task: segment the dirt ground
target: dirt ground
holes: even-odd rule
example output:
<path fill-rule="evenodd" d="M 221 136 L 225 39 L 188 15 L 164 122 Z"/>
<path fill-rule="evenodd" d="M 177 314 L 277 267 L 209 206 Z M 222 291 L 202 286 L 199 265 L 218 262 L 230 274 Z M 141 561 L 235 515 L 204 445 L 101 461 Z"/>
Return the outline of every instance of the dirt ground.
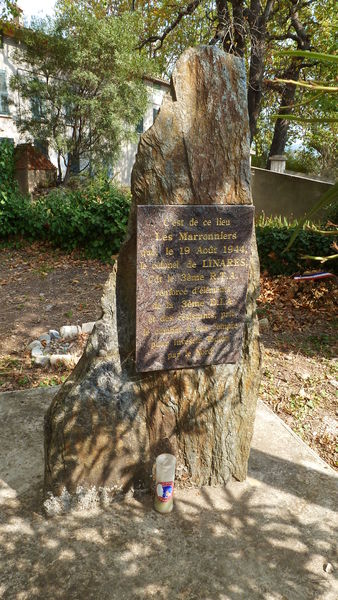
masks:
<path fill-rule="evenodd" d="M 325 460 L 333 467 L 337 469 L 338 449 L 337 445 L 338 433 L 338 383 L 337 286 L 334 280 L 306 282 L 298 282 L 286 277 L 272 278 L 261 277 L 261 293 L 258 303 L 259 318 L 268 318 L 269 330 L 260 332 L 264 348 L 263 374 L 261 383 L 260 398 L 266 403 L 307 443 Z"/>
<path fill-rule="evenodd" d="M 103 285 L 112 267 L 98 261 L 81 259 L 75 255 L 67 255 L 58 250 L 42 244 L 25 245 L 22 249 L 0 249 L 0 272 L 1 300 L 0 334 L 2 342 L 2 353 L 15 354 L 22 351 L 30 340 L 51 328 L 56 328 L 68 324 L 76 324 L 97 319 L 100 315 L 100 300 Z"/>
<path fill-rule="evenodd" d="M 261 280 L 261 294 L 258 305 L 259 319 L 268 319 L 268 328 L 261 331 L 265 350 L 261 397 L 279 416 L 332 466 L 337 465 L 337 396 L 338 392 L 337 333 L 337 288 L 334 281 L 297 283 L 289 277 L 271 278 L 265 275 Z M 52 328 L 57 329 L 66 324 L 79 324 L 100 318 L 100 301 L 103 285 L 112 267 L 98 261 L 81 259 L 77 254 L 67 255 L 44 244 L 35 243 L 18 249 L 0 249 L 0 391 L 55 385 L 64 382 L 70 370 L 33 367 L 27 346 L 33 339 Z"/>

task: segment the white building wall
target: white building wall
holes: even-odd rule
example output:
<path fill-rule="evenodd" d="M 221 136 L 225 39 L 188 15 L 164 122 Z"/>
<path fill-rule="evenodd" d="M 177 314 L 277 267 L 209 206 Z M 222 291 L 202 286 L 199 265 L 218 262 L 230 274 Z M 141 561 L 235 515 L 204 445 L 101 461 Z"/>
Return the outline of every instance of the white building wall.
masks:
<path fill-rule="evenodd" d="M 113 170 L 113 176 L 116 181 L 125 186 L 130 186 L 132 169 L 134 164 L 138 146 L 138 141 L 134 143 L 128 142 L 122 145 L 120 157 L 116 165 Z M 146 80 L 146 85 L 148 90 L 149 100 L 149 104 L 143 119 L 143 133 L 153 125 L 155 115 L 154 112 L 159 110 L 164 96 L 169 90 L 169 85 L 164 82 L 155 82 Z M 140 134 L 138 136 L 140 139 Z"/>
<path fill-rule="evenodd" d="M 17 44 L 14 39 L 4 35 L 3 38 L 3 47 L 0 51 L 0 71 L 5 71 L 6 75 L 6 84 L 9 98 L 15 100 L 15 105 L 9 103 L 9 114 L 0 113 L 0 138 L 9 138 L 13 139 L 15 144 L 22 142 L 29 141 L 23 138 L 18 132 L 15 121 L 16 117 L 16 107 L 18 104 L 18 97 L 14 96 L 13 92 L 11 92 L 9 87 L 10 77 L 15 74 L 17 70 L 14 63 L 13 54 L 15 48 Z"/>
<path fill-rule="evenodd" d="M 16 122 L 19 111 L 24 107 L 23 101 L 16 92 L 10 91 L 10 78 L 17 73 L 24 70 L 23 66 L 16 63 L 14 57 L 14 52 L 19 42 L 14 38 L 4 34 L 3 37 L 3 48 L 0 49 L 0 71 L 6 71 L 6 82 L 9 100 L 9 114 L 0 113 L 0 138 L 9 138 L 14 140 L 14 144 L 25 143 L 33 143 L 34 141 L 30 136 L 22 134 L 17 130 Z M 57 167 L 57 152 L 51 148 L 49 150 L 49 158 L 53 164 Z M 62 166 L 64 173 L 66 169 L 62 159 Z"/>

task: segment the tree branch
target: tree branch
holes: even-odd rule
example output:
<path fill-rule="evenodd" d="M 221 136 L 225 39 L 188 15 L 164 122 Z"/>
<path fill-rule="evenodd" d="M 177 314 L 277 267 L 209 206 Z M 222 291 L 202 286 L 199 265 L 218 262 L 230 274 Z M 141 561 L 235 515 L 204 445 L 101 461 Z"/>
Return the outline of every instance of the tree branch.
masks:
<path fill-rule="evenodd" d="M 274 81 L 278 83 L 284 83 L 289 85 L 298 86 L 317 91 L 319 90 L 333 93 L 337 93 L 338 91 L 338 87 L 334 86 L 327 86 L 321 85 L 314 83 L 308 83 L 304 81 L 297 81 L 289 79 L 280 79 L 276 78 L 275 80 L 268 82 L 271 83 Z"/>
<path fill-rule="evenodd" d="M 267 2 L 265 8 L 263 12 L 263 18 L 266 23 L 269 19 L 271 15 L 275 2 L 275 0 L 267 0 Z"/>
<path fill-rule="evenodd" d="M 156 49 L 157 50 L 162 47 L 164 41 L 167 36 L 180 22 L 185 16 L 193 14 L 197 7 L 201 4 L 202 0 L 192 0 L 188 5 L 180 10 L 177 15 L 173 22 L 166 27 L 161 35 L 155 35 L 151 36 L 140 42 L 136 49 L 142 49 L 145 45 L 156 42 L 160 42 Z"/>

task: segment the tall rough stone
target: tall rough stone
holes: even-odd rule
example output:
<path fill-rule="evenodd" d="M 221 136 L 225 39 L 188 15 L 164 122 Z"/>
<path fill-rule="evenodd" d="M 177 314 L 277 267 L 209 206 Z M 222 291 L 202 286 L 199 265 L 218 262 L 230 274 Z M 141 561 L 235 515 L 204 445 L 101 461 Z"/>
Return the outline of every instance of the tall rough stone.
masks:
<path fill-rule="evenodd" d="M 51 404 L 45 419 L 45 491 L 60 493 L 65 485 L 71 492 L 79 485 L 149 487 L 153 459 L 161 450 L 176 453 L 178 480 L 198 485 L 226 483 L 231 475 L 240 480 L 246 477 L 260 374 L 260 353 L 255 301 L 258 292 L 259 272 L 256 243 L 253 239 L 241 360 L 237 363 L 183 370 L 135 373 L 136 205 L 144 204 L 251 204 L 249 156 L 249 134 L 246 95 L 245 67 L 242 61 L 213 47 L 188 49 L 179 60 L 173 73 L 170 92 L 166 97 L 154 124 L 141 138 L 132 177 L 133 202 L 126 239 L 112 273 L 106 284 L 102 301 L 103 317 L 97 322 L 82 358 Z"/>

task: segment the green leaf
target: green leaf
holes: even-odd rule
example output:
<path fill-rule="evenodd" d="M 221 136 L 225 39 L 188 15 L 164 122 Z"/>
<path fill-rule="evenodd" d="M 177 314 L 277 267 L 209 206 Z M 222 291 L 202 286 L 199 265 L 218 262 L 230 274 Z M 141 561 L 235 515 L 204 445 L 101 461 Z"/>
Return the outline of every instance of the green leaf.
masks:
<path fill-rule="evenodd" d="M 284 50 L 282 51 L 276 52 L 276 56 L 289 56 L 294 57 L 307 58 L 312 59 L 318 61 L 331 62 L 337 65 L 338 61 L 338 55 L 327 54 L 318 52 L 309 51 L 293 50 Z"/>
<path fill-rule="evenodd" d="M 303 228 L 304 224 L 314 215 L 319 211 L 324 208 L 330 205 L 334 200 L 338 200 L 338 181 L 328 191 L 323 194 L 319 200 L 304 216 L 299 222 L 288 243 L 283 252 L 284 253 L 290 249 L 298 235 Z"/>
<path fill-rule="evenodd" d="M 299 116 L 290 114 L 275 114 L 270 117 L 274 120 L 281 119 L 283 119 L 302 123 L 334 123 L 338 122 L 338 117 L 311 117 L 313 118 L 303 117 Z"/>
<path fill-rule="evenodd" d="M 272 81 L 275 82 L 290 84 L 297 86 L 302 87 L 316 91 L 323 91 L 327 92 L 336 93 L 338 92 L 338 87 L 330 86 L 326 86 L 316 83 L 317 82 L 312 83 L 308 83 L 304 81 L 301 80 L 297 81 L 289 79 L 281 79 L 277 78 Z"/>
<path fill-rule="evenodd" d="M 315 256 L 307 255 L 302 255 L 301 259 L 309 259 L 313 260 L 318 261 L 323 264 L 324 263 L 330 260 L 333 260 L 338 258 L 338 254 L 334 254 L 336 255 L 332 255 L 324 257 Z"/>
<path fill-rule="evenodd" d="M 315 232 L 325 236 L 337 236 L 338 234 L 338 229 L 334 230 L 320 230 L 315 227 L 307 227 L 308 230 L 316 231 Z"/>

